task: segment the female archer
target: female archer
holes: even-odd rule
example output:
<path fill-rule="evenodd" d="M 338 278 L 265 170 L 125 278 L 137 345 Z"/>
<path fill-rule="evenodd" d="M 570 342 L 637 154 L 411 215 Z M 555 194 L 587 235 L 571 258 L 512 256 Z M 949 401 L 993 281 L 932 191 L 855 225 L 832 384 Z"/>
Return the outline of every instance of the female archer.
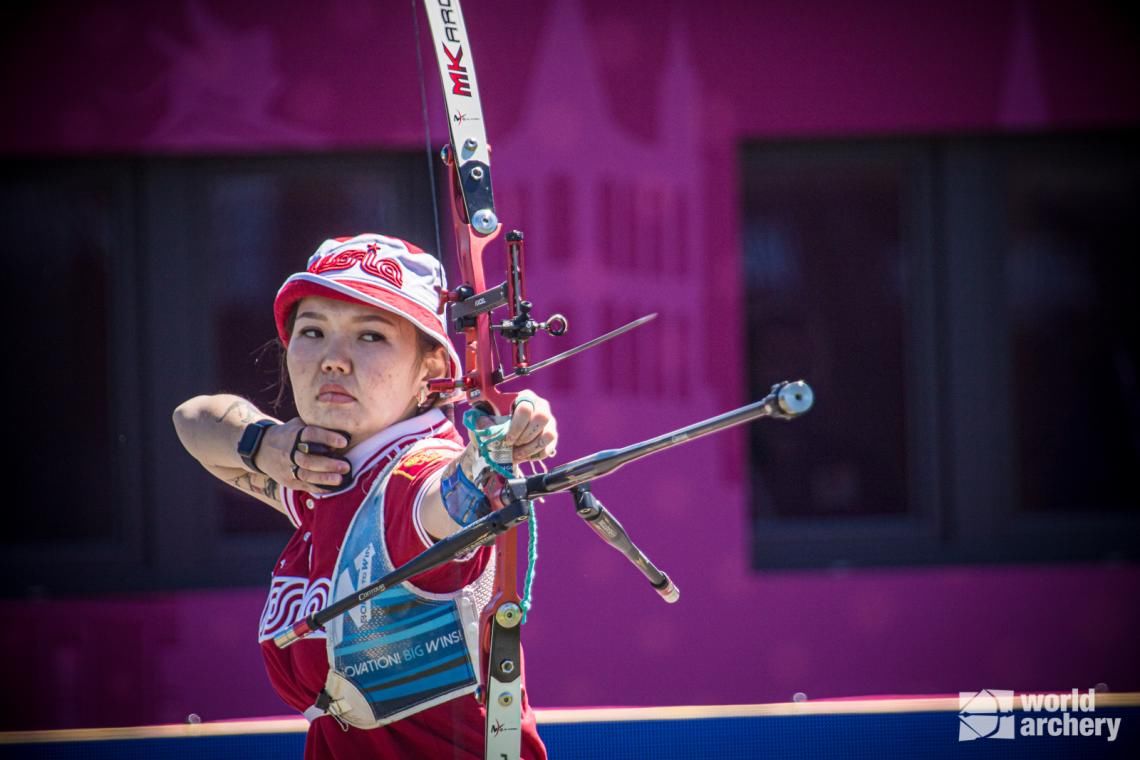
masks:
<path fill-rule="evenodd" d="M 325 241 L 311 258 L 306 271 L 288 277 L 275 298 L 274 314 L 298 417 L 284 423 L 231 395 L 198 396 L 177 407 L 173 420 L 182 445 L 212 474 L 282 513 L 296 529 L 273 569 L 272 585 L 260 624 L 259 639 L 271 682 L 281 697 L 310 720 L 305 758 L 426 757 L 483 757 L 485 712 L 473 697 L 479 673 L 478 613 L 489 597 L 494 573 L 493 547 L 487 546 L 390 589 L 285 650 L 274 646 L 273 635 L 407 562 L 429 546 L 489 512 L 480 484 L 489 472 L 474 441 L 465 446 L 453 423 L 449 399 L 427 389 L 430 378 L 459 378 L 460 363 L 436 307 L 444 276 L 438 260 L 403 240 L 374 234 Z M 517 462 L 552 457 L 557 441 L 556 423 L 546 400 L 527 392 L 515 402 L 503 440 Z M 522 757 L 546 758 L 524 690 L 522 700 Z"/>

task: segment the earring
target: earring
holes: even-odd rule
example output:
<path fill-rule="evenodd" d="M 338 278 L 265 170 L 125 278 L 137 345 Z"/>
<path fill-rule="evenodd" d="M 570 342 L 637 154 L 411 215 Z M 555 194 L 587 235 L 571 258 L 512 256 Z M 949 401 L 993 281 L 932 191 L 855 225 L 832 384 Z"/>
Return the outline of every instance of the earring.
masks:
<path fill-rule="evenodd" d="M 426 404 L 429 396 L 429 392 L 426 385 L 422 386 L 418 393 L 416 398 L 417 402 L 417 406 L 423 408 Z"/>

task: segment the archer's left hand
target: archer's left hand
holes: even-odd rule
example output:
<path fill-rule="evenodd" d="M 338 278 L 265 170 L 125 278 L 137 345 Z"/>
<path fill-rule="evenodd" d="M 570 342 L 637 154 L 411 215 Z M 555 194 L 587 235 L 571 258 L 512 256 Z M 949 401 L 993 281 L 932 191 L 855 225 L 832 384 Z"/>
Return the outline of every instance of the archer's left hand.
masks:
<path fill-rule="evenodd" d="M 502 442 L 513 447 L 513 462 L 546 459 L 555 456 L 558 437 L 556 421 L 551 411 L 549 402 L 531 391 L 525 390 L 520 392 L 513 405 L 509 428 Z"/>

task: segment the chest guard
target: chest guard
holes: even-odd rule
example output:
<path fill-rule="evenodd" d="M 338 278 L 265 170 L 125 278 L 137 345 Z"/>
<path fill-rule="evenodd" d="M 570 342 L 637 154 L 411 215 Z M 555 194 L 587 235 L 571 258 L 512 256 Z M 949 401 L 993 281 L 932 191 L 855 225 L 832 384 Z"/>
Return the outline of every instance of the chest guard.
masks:
<path fill-rule="evenodd" d="M 437 594 L 421 590 L 407 582 L 385 591 L 329 623 L 326 642 L 330 668 L 325 687 L 326 711 L 351 725 L 366 729 L 381 726 L 474 691 L 478 684 L 478 617 L 493 591 L 494 559 L 475 582 L 453 593 Z M 377 479 L 349 525 L 334 571 L 334 599 L 348 596 L 394 569 L 384 538 L 384 496 L 391 472 L 403 456 L 390 463 Z"/>

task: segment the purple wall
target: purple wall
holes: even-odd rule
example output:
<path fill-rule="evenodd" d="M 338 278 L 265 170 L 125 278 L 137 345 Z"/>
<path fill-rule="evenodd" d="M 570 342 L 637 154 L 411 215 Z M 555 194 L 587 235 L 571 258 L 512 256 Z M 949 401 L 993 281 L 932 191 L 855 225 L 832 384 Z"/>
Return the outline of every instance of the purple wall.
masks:
<path fill-rule="evenodd" d="M 916 3 L 673 2 L 648 21 L 646 3 L 552 0 L 469 4 L 468 17 L 495 157 L 500 217 L 526 230 L 532 254 L 531 290 L 555 311 L 574 297 L 578 336 L 593 334 L 636 312 L 662 311 L 654 337 L 632 337 L 622 348 L 638 357 L 640 399 L 614 398 L 585 378 L 604 378 L 609 354 L 597 351 L 568 366 L 571 381 L 535 386 L 555 399 L 564 424 L 563 457 L 632 440 L 743 402 L 739 331 L 696 329 L 713 309 L 731 326 L 739 309 L 736 149 L 748 138 L 1034 130 L 1137 125 L 1140 103 L 1133 89 L 1140 63 L 1128 23 L 1080 3 Z M 1135 657 L 1140 570 L 1131 566 L 973 567 L 886 571 L 750 573 L 743 437 L 737 433 L 667 454 L 599 484 L 598 492 L 684 592 L 680 605 L 666 608 L 619 556 L 592 538 L 561 500 L 539 508 L 542 541 L 534 613 L 527 630 L 530 689 L 537 706 L 748 702 L 874 693 L 929 693 L 981 688 L 1062 689 L 1105 682 L 1115 690 L 1140 688 Z M 202 153 L 418 146 L 423 138 L 409 3 L 349 0 L 316 11 L 311 3 L 105 3 L 36 14 L 2 53 L 9 118 L 0 121 L 0 151 L 7 154 Z M 37 655 L 4 659 L 5 683 L 31 684 L 22 726 L 99 725 L 179 720 L 192 710 L 207 719 L 283 712 L 262 676 L 254 633 L 264 589 L 76 602 L 6 603 L 5 651 Z M 428 79 L 434 135 L 444 135 L 437 85 Z M 604 260 L 621 252 L 630 257 L 621 280 L 607 275 Z"/>
<path fill-rule="evenodd" d="M 709 570 L 695 553 L 686 563 L 674 537 L 640 530 L 682 587 L 682 601 L 668 608 L 578 525 L 566 524 L 568 539 L 554 538 L 564 520 L 546 519 L 535 610 L 525 630 L 528 681 L 535 706 L 702 704 L 786 701 L 798 690 L 815 697 L 879 694 L 930 694 L 997 686 L 1032 691 L 1107 684 L 1115 690 L 1136 689 L 1136 620 L 1123 611 L 1137 599 L 1137 574 L 1134 568 L 1029 567 L 797 573 L 745 576 L 739 550 L 727 552 Z M 256 642 L 256 623 L 265 597 L 262 588 L 80 601 L 1 603 L 4 683 L 21 697 L 7 700 L 5 725 L 27 728 L 179 722 L 195 712 L 205 720 L 286 713 L 267 683 Z"/>

